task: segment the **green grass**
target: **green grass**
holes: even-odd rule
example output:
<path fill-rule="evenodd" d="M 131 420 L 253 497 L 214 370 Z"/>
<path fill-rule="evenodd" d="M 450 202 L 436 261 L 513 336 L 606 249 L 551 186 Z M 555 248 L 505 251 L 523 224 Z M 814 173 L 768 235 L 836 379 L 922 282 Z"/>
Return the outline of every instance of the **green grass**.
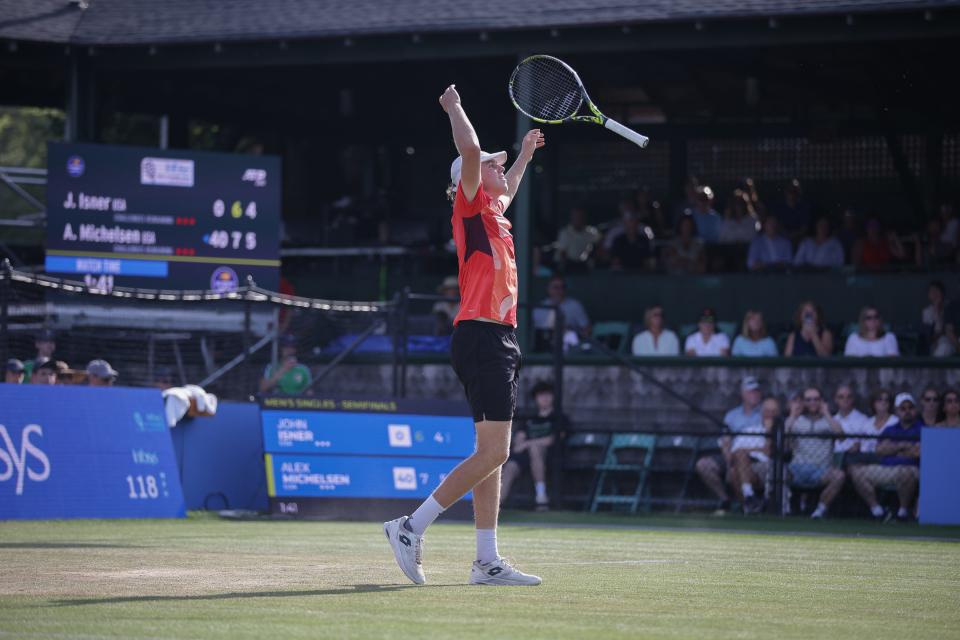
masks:
<path fill-rule="evenodd" d="M 769 526 L 761 520 L 634 518 L 508 514 L 500 533 L 501 551 L 545 579 L 541 587 L 509 589 L 465 586 L 473 553 L 474 535 L 468 524 L 439 524 L 430 529 L 424 554 L 428 586 L 408 585 L 395 565 L 378 523 L 238 522 L 197 515 L 185 521 L 81 521 L 0 523 L 0 637 L 49 638 L 366 638 L 370 637 L 671 638 L 957 638 L 960 628 L 960 543 L 944 539 L 958 535 L 956 528 L 943 528 L 938 539 L 854 536 L 843 530 L 836 535 L 791 534 L 784 528 L 753 534 L 703 528 Z M 866 530 L 867 535 L 921 533 L 924 528 L 899 526 Z M 589 528 L 584 522 L 624 525 Z"/>

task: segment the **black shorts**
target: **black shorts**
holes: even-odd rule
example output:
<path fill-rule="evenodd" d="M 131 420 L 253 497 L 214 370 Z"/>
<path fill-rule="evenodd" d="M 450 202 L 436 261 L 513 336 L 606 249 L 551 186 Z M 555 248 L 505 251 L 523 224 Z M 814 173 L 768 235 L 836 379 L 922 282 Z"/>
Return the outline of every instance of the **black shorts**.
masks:
<path fill-rule="evenodd" d="M 496 323 L 464 319 L 457 324 L 451 340 L 451 359 L 454 370 L 463 386 L 475 420 L 508 421 L 512 420 L 517 400 L 521 362 L 521 354 L 513 327 Z"/>

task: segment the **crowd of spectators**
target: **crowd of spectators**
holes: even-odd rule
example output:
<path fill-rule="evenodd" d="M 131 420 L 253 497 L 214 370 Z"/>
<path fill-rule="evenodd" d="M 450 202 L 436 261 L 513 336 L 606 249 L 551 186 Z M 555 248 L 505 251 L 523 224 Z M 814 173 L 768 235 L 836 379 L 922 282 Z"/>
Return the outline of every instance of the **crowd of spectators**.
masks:
<path fill-rule="evenodd" d="M 35 337 L 36 356 L 25 361 L 15 358 L 7 359 L 3 383 L 14 384 L 57 385 L 83 385 L 101 387 L 113 386 L 120 374 L 104 359 L 93 359 L 82 369 L 73 369 L 63 360 L 55 358 L 56 336 L 51 329 L 42 329 Z"/>
<path fill-rule="evenodd" d="M 919 476 L 921 430 L 925 428 L 960 428 L 960 391 L 951 388 L 941 392 L 929 386 L 923 390 L 919 406 L 911 391 L 874 390 L 869 400 L 868 414 L 859 411 L 853 385 L 841 384 L 834 391 L 835 412 L 818 388 L 810 386 L 785 397 L 788 411 L 781 411 L 781 399 L 771 396 L 764 398 L 758 379 L 748 376 L 741 381 L 741 404 L 727 412 L 723 420 L 728 434 L 719 438 L 720 453 L 705 455 L 696 462 L 696 472 L 719 502 L 718 513 L 728 512 L 736 501 L 745 513 L 760 513 L 772 497 L 773 428 L 782 420 L 785 446 L 781 453 L 785 471 L 784 512 L 794 509 L 793 493 L 816 493 L 816 506 L 808 510 L 801 499 L 799 509 L 818 519 L 824 517 L 848 482 L 874 519 L 908 521 L 917 517 L 916 499 Z M 896 509 L 884 507 L 877 494 L 883 490 L 896 495 Z"/>
<path fill-rule="evenodd" d="M 825 357 L 836 355 L 855 357 L 897 357 L 901 355 L 900 342 L 896 334 L 884 320 L 876 307 L 868 305 L 861 308 L 858 319 L 832 329 L 827 324 L 822 308 L 812 299 L 798 305 L 790 325 L 771 332 L 760 310 L 747 310 L 737 322 L 721 322 L 713 308 L 704 307 L 694 324 L 680 324 L 678 332 L 669 328 L 664 307 L 655 303 L 645 310 L 642 324 L 624 338 L 624 350 L 636 356 L 778 357 Z M 910 338 L 916 343 L 912 349 L 918 355 L 946 357 L 960 353 L 960 299 L 947 303 L 944 284 L 936 280 L 928 285 L 928 304 L 917 317 L 921 333 Z M 556 321 L 556 307 L 561 310 L 566 330 L 563 341 L 566 349 L 587 345 L 593 326 L 583 303 L 566 294 L 566 285 L 563 277 L 555 276 L 549 280 L 547 295 L 533 312 L 537 349 L 549 350 Z M 457 295 L 454 288 L 447 295 Z M 604 342 L 605 336 L 595 336 Z"/>
<path fill-rule="evenodd" d="M 849 208 L 837 216 L 829 215 L 808 200 L 798 179 L 790 180 L 783 188 L 776 202 L 767 207 L 752 179 L 746 179 L 725 197 L 722 207 L 713 188 L 692 177 L 687 180 L 682 201 L 669 212 L 644 188 L 621 200 L 615 217 L 591 225 L 587 208 L 580 203 L 570 207 L 568 223 L 560 229 L 554 241 L 536 252 L 538 274 L 569 274 L 601 269 L 664 272 L 673 274 L 736 271 L 829 270 L 849 265 L 868 270 L 910 265 L 928 269 L 960 264 L 960 221 L 951 202 L 940 202 L 935 214 L 920 228 L 895 231 L 874 214 L 862 215 Z"/>

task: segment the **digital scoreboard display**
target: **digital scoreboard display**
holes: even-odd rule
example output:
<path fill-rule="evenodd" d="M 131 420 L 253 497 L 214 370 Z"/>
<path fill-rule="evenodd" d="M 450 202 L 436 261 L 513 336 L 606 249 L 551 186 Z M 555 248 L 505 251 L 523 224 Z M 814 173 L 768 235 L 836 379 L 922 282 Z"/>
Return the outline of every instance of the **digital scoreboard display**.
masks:
<path fill-rule="evenodd" d="M 310 511 L 323 512 L 322 502 L 340 499 L 383 500 L 421 500 L 428 496 L 456 465 L 473 453 L 475 446 L 475 428 L 466 403 L 434 401 L 268 397 L 260 400 L 268 494 L 274 513 L 289 515 L 308 515 Z"/>
<path fill-rule="evenodd" d="M 246 278 L 251 275 L 257 285 L 275 291 L 279 284 L 279 256 L 281 163 L 278 157 L 86 144 L 50 143 L 48 147 L 46 270 L 49 274 L 84 281 L 89 287 L 108 290 L 116 286 L 147 288 L 229 291 L 246 284 Z"/>

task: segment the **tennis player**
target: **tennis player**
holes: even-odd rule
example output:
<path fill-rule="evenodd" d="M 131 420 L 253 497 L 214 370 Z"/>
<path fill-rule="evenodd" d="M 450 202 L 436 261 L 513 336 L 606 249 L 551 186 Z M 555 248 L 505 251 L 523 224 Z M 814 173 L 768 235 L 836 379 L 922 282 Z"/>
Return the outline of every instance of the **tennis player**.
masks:
<path fill-rule="evenodd" d="M 499 556 L 496 537 L 502 466 L 508 458 L 512 420 L 517 398 L 521 355 L 515 334 L 517 305 L 517 273 L 511 223 L 504 217 L 534 152 L 545 144 L 540 129 L 530 130 L 523 138 L 519 155 L 509 170 L 504 171 L 507 152 L 482 152 L 476 133 L 465 112 L 454 84 L 448 87 L 438 101 L 450 119 L 454 142 L 460 155 L 451 164 L 451 180 L 455 191 L 451 223 L 458 254 L 461 300 L 451 344 L 452 365 L 465 390 L 476 425 L 476 451 L 453 470 L 413 514 L 384 523 L 384 529 L 400 568 L 416 584 L 426 583 L 421 561 L 424 531 L 440 514 L 472 489 L 478 554 L 469 579 L 470 584 L 505 585 L 539 585 L 542 579 L 521 572 Z"/>

